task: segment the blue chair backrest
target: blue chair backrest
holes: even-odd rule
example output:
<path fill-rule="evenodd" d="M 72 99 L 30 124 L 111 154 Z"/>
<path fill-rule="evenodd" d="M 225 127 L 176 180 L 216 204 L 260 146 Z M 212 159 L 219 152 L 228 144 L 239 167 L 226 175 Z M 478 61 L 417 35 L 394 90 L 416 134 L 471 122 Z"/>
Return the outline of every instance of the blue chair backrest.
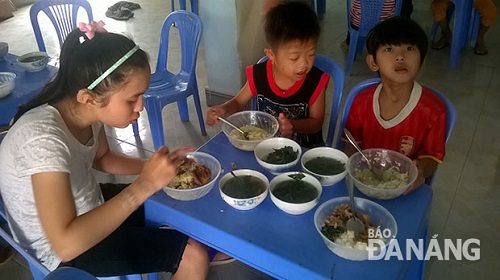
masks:
<path fill-rule="evenodd" d="M 384 4 L 386 0 L 360 0 L 361 12 L 361 20 L 359 28 L 359 32 L 361 37 L 365 37 L 368 33 L 374 26 L 380 22 L 380 17 L 382 10 Z M 394 15 L 399 15 L 401 10 L 402 0 L 395 0 L 396 2 Z M 347 11 L 348 27 L 351 23 L 350 14 L 351 4 L 352 0 L 347 0 Z"/>
<path fill-rule="evenodd" d="M 373 78 L 361 82 L 352 88 L 348 95 L 343 108 L 340 126 L 341 132 L 345 126 L 352 103 L 355 97 L 362 91 L 381 82 L 380 78 Z M 457 114 L 455 107 L 451 101 L 442 93 L 432 88 L 429 88 L 432 92 L 442 100 L 445 106 L 446 112 L 446 126 L 445 143 L 447 143 L 455 126 Z M 342 133 L 338 134 L 336 142 L 336 147 L 339 149 L 343 149 L 344 143 L 342 140 Z M 435 175 L 434 173 L 432 176 L 426 179 L 426 183 L 431 186 Z"/>
<path fill-rule="evenodd" d="M 343 68 L 336 62 L 332 59 L 324 55 L 320 54 L 316 54 L 314 66 L 326 73 L 330 75 L 334 82 L 333 96 L 328 129 L 326 143 L 325 141 L 326 146 L 332 146 L 336 129 L 336 125 L 340 107 L 340 103 L 344 86 L 345 76 Z M 251 103 L 251 107 L 253 111 L 257 109 L 256 99 L 252 98 Z M 256 63 L 260 63 L 267 60 L 268 56 L 264 56 Z"/>
<path fill-rule="evenodd" d="M 185 74 L 195 73 L 197 53 L 202 34 L 202 24 L 200 19 L 196 14 L 182 10 L 177 10 L 168 15 L 163 24 L 160 37 L 160 44 L 156 69 L 156 71 L 167 71 L 167 66 L 169 37 L 170 29 L 175 25 L 179 33 L 181 54 L 181 60 L 180 73 L 187 73 Z M 190 75 L 195 79 L 196 75 Z"/>
<path fill-rule="evenodd" d="M 191 6 L 191 11 L 196 14 L 199 14 L 198 9 L 199 3 L 198 5 L 198 0 L 190 0 Z M 183 10 L 187 10 L 186 0 L 179 0 L 180 9 Z M 171 0 L 171 12 L 175 11 L 175 1 L 173 0 Z"/>
<path fill-rule="evenodd" d="M 53 271 L 48 274 L 44 279 L 45 280 L 69 280 L 67 279 L 76 280 L 97 280 L 98 278 L 83 270 L 78 269 L 73 267 L 60 267 Z"/>
<path fill-rule="evenodd" d="M 36 40 L 40 51 L 46 51 L 46 49 L 38 20 L 38 16 L 41 11 L 45 13 L 52 23 L 57 34 L 60 46 L 61 46 L 64 40 L 70 32 L 77 28 L 77 17 L 79 8 L 83 8 L 86 12 L 88 17 L 88 22 L 93 20 L 92 10 L 90 4 L 85 0 L 67 0 L 61 1 L 45 0 L 41 0 L 34 3 L 30 9 L 30 17 Z"/>

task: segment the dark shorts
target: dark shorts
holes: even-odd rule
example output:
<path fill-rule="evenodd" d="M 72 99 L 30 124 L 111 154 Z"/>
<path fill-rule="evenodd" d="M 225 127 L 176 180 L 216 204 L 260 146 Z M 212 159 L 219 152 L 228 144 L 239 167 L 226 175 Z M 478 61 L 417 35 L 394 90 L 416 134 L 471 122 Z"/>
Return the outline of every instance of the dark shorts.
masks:
<path fill-rule="evenodd" d="M 60 266 L 69 266 L 78 268 L 86 271 L 98 277 L 116 276 L 134 274 L 138 274 L 154 272 L 170 272 L 174 273 L 177 270 L 188 239 L 186 235 L 171 229 L 167 229 L 149 228 L 145 227 L 144 214 L 144 210 L 141 206 L 137 211 L 132 214 L 119 228 L 95 246 L 69 262 L 61 263 Z M 102 184 L 101 188 L 106 201 L 121 191 L 127 185 Z"/>

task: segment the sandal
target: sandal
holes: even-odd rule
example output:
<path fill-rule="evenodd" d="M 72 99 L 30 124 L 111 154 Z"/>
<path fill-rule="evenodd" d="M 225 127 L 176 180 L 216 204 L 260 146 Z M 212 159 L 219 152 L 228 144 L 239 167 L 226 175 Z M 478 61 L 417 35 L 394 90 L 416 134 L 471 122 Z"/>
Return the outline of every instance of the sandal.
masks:
<path fill-rule="evenodd" d="M 230 257 L 227 259 L 214 261 L 210 262 L 209 266 L 216 266 L 228 264 L 233 262 L 237 259 L 235 259 L 231 257 Z"/>
<path fill-rule="evenodd" d="M 487 55 L 488 53 L 488 51 L 485 45 L 483 44 L 476 44 L 476 46 L 474 48 L 474 53 L 477 55 Z"/>
<path fill-rule="evenodd" d="M 438 41 L 432 43 L 431 47 L 436 50 L 440 50 L 450 45 L 451 39 L 450 37 L 443 35 L 442 35 Z"/>

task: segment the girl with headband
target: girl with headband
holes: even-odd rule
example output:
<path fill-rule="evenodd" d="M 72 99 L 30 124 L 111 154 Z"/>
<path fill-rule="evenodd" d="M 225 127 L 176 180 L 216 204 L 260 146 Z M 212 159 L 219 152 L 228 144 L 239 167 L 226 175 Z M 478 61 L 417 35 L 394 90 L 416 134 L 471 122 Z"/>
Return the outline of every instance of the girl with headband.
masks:
<path fill-rule="evenodd" d="M 144 227 L 144 212 L 141 207 L 145 200 L 166 185 L 175 177 L 177 168 L 192 148 L 186 148 L 170 151 L 166 146 L 159 149 L 147 160 L 130 157 L 110 149 L 104 129 L 104 125 L 123 128 L 136 121 L 143 108 L 143 95 L 149 86 L 150 68 L 147 54 L 128 38 L 118 34 L 105 32 L 102 21 L 83 24 L 68 35 L 61 49 L 60 68 L 55 78 L 44 88 L 40 94 L 22 108 L 0 147 L 0 191 L 5 204 L 10 229 L 15 239 L 38 258 L 50 271 L 62 266 L 71 266 L 79 268 L 99 277 L 164 271 L 173 273 L 172 279 L 205 279 L 208 271 L 208 254 L 204 245 L 175 230 Z M 135 181 L 127 186 L 97 184 L 92 169 L 119 175 L 138 175 Z"/>

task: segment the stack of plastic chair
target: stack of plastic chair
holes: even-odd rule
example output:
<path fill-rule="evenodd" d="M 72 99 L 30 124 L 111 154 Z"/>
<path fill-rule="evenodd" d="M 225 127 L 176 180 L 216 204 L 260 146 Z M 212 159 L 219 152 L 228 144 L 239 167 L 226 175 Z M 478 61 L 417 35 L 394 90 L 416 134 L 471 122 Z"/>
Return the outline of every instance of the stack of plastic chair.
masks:
<path fill-rule="evenodd" d="M 196 14 L 199 15 L 198 0 L 190 0 L 191 6 L 191 11 Z M 187 0 L 179 0 L 180 9 L 183 10 L 187 10 L 186 1 Z M 175 12 L 175 0 L 171 0 L 172 13 L 174 10 Z"/>
<path fill-rule="evenodd" d="M 156 150 L 165 144 L 163 129 L 162 110 L 165 106 L 176 101 L 178 106 L 180 117 L 182 121 L 189 121 L 189 114 L 187 100 L 188 96 L 193 96 L 202 135 L 207 135 L 204 123 L 195 70 L 198 48 L 202 33 L 202 25 L 198 16 L 194 13 L 183 10 L 179 10 L 168 15 L 162 26 L 158 59 L 155 73 L 152 74 L 149 87 L 144 96 L 144 103 L 147 113 L 154 145 Z M 174 24 L 178 31 L 180 39 L 181 57 L 181 66 L 179 72 L 175 74 L 167 71 L 167 62 L 170 30 Z M 138 129 L 137 124 L 133 124 L 134 134 L 138 135 Z"/>
<path fill-rule="evenodd" d="M 369 79 L 362 82 L 353 87 L 349 93 L 345 102 L 342 113 L 340 127 L 341 132 L 345 126 L 352 103 L 354 99 L 358 94 L 364 90 L 381 82 L 380 78 L 372 78 L 374 79 Z M 446 127 L 445 142 L 448 142 L 456 122 L 457 113 L 455 107 L 451 101 L 442 93 L 434 89 L 430 88 L 434 94 L 440 98 L 443 102 L 445 106 L 446 110 Z M 340 132 L 336 141 L 336 146 L 338 149 L 342 149 L 344 145 L 342 139 L 342 135 Z M 430 176 L 432 177 L 427 178 L 426 182 L 430 187 L 433 181 L 434 175 Z"/>
<path fill-rule="evenodd" d="M 351 0 L 347 0 L 347 22 L 350 38 L 349 48 L 345 65 L 345 74 L 350 75 L 352 69 L 352 65 L 356 57 L 356 53 L 362 53 L 365 40 L 369 32 L 374 26 L 380 22 L 380 17 L 385 0 L 360 0 L 361 10 L 361 21 L 358 30 L 354 29 L 351 25 L 350 13 L 351 5 Z M 395 15 L 399 15 L 401 10 L 402 0 L 396 0 Z"/>
<path fill-rule="evenodd" d="M 332 146 L 334 136 L 340 107 L 340 103 L 343 91 L 345 78 L 344 71 L 340 65 L 330 58 L 324 55 L 320 54 L 316 54 L 314 66 L 326 73 L 330 75 L 334 83 L 334 87 L 332 93 L 332 105 L 330 111 L 330 116 L 328 129 L 326 142 L 325 143 L 328 147 Z M 257 106 L 255 98 L 252 98 L 251 102 L 251 106 L 252 110 L 256 110 Z M 269 57 L 265 56 L 257 62 L 260 63 L 266 61 Z"/>
<path fill-rule="evenodd" d="M 30 9 L 30 16 L 32 25 L 39 50 L 45 52 L 46 48 L 38 19 L 40 12 L 44 12 L 46 16 L 50 19 L 57 34 L 59 42 L 59 47 L 61 46 L 64 40 L 70 32 L 74 30 L 78 26 L 77 17 L 80 7 L 86 11 L 88 18 L 88 22 L 93 20 L 92 10 L 90 4 L 84 0 L 67 0 L 63 1 L 41 0 L 33 4 Z"/>
<path fill-rule="evenodd" d="M 449 0 L 453 3 L 447 12 L 447 21 L 450 22 L 452 15 L 454 15 L 452 33 L 452 37 L 449 67 L 451 68 L 455 68 L 458 62 L 459 55 L 462 49 L 469 47 L 474 47 L 476 42 L 480 23 L 480 16 L 477 10 L 473 6 L 473 0 Z M 435 38 L 437 32 L 439 27 L 437 22 L 434 22 L 431 33 L 431 37 Z"/>

